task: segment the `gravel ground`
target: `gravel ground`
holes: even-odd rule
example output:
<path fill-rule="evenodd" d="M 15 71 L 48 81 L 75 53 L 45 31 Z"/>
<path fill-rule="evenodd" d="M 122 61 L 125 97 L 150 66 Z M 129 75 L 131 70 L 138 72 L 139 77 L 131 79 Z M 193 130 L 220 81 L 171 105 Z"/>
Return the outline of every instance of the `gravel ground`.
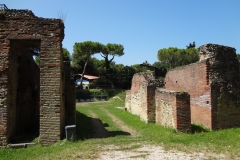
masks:
<path fill-rule="evenodd" d="M 168 150 L 170 151 L 165 151 L 161 146 L 149 145 L 145 145 L 141 147 L 136 149 L 124 150 L 122 151 L 117 149 L 119 148 L 113 145 L 111 145 L 104 148 L 103 149 L 104 151 L 100 153 L 99 157 L 97 160 L 144 160 L 206 160 L 210 159 L 223 160 L 229 159 L 228 157 L 223 154 L 216 154 L 210 153 L 212 154 L 200 153 L 186 153 L 178 151 Z"/>

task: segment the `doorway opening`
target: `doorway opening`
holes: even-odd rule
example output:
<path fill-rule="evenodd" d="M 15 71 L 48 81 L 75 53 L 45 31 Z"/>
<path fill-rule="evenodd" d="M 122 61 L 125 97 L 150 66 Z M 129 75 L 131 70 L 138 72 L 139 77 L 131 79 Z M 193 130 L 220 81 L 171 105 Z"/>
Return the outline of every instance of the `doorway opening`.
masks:
<path fill-rule="evenodd" d="M 9 91 L 8 95 L 9 111 L 9 137 L 10 135 L 9 143 L 27 143 L 32 141 L 39 136 L 39 126 L 40 92 L 40 71 L 39 67 L 35 62 L 33 57 L 40 53 L 40 48 L 41 40 L 11 40 L 10 43 L 9 66 Z"/>

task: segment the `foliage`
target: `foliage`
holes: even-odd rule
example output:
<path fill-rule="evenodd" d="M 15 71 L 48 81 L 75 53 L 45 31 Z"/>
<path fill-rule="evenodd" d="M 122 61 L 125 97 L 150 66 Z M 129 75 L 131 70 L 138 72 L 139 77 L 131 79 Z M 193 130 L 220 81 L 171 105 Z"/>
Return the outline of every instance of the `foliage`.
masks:
<path fill-rule="evenodd" d="M 142 64 L 150 66 L 151 64 L 147 62 L 149 61 L 145 60 Z"/>
<path fill-rule="evenodd" d="M 187 49 L 191 48 L 195 48 L 195 42 L 191 43 L 187 46 L 186 47 Z"/>
<path fill-rule="evenodd" d="M 74 44 L 73 48 L 74 50 L 72 56 L 72 66 L 77 69 L 82 67 L 80 65 L 82 61 L 84 62 L 89 60 L 93 54 L 98 53 L 101 51 L 101 44 L 97 42 L 88 41 L 84 41 L 86 42 L 76 43 Z"/>
<path fill-rule="evenodd" d="M 109 95 L 107 96 L 112 97 L 124 91 L 121 89 L 94 89 L 84 90 L 77 88 L 76 89 L 76 94 L 80 94 L 91 95 Z"/>
<path fill-rule="evenodd" d="M 90 84 L 90 88 L 94 88 L 98 87 L 103 88 L 113 88 L 130 89 L 132 77 L 135 73 L 140 72 L 145 72 L 148 70 L 144 67 L 142 67 L 137 64 L 129 66 L 125 66 L 122 64 L 117 64 L 112 60 L 116 56 L 120 56 L 124 54 L 123 50 L 124 50 L 123 46 L 118 44 L 110 44 L 110 43 L 105 46 L 99 43 L 98 44 L 98 51 L 101 52 L 102 56 L 106 56 L 104 60 L 99 60 L 94 57 L 83 55 L 81 50 L 77 51 L 76 48 L 78 48 L 75 44 L 74 49 L 75 47 L 74 52 L 72 56 L 72 66 L 74 70 L 74 71 L 77 75 L 79 72 L 84 70 L 84 67 L 87 61 L 87 67 L 85 67 L 85 71 L 84 74 L 99 76 L 100 78 L 96 80 L 94 80 L 94 82 Z M 108 59 L 111 54 L 112 58 L 110 60 Z"/>
<path fill-rule="evenodd" d="M 85 74 L 99 76 L 105 73 L 106 72 L 105 67 L 105 62 L 104 60 L 100 60 L 94 57 L 90 57 L 88 63 L 88 64 L 85 70 Z M 73 68 L 75 73 L 78 74 L 83 70 L 83 67 L 85 63 L 84 61 L 80 61 L 78 65 L 78 68 L 75 67 Z"/>
<path fill-rule="evenodd" d="M 120 56 L 124 55 L 124 47 L 120 44 L 113 44 L 109 43 L 106 45 L 102 45 L 101 54 L 102 57 L 104 58 L 105 62 L 106 71 L 109 72 L 110 70 L 110 64 L 113 60 L 115 56 Z M 109 60 L 109 56 L 112 56 L 111 60 L 110 58 Z"/>
<path fill-rule="evenodd" d="M 84 61 L 84 66 L 82 72 L 82 76 L 80 82 L 80 86 L 82 83 L 82 77 L 84 76 L 86 68 L 87 65 L 91 56 L 95 54 L 100 52 L 101 50 L 102 44 L 98 43 L 100 42 L 84 41 L 86 42 L 75 43 L 73 47 L 74 51 L 72 57 L 72 66 L 77 69 L 81 68 L 80 66 L 80 62 L 83 61 Z"/>
<path fill-rule="evenodd" d="M 165 75 L 166 75 L 167 71 L 167 64 L 159 61 L 158 62 L 154 62 L 152 66 L 153 66 L 157 68 Z M 163 76 L 161 77 L 166 77 L 164 76 Z"/>
<path fill-rule="evenodd" d="M 112 87 L 120 89 L 130 89 L 132 77 L 135 73 L 140 72 L 145 72 L 147 71 L 146 67 L 141 67 L 141 66 L 137 64 L 129 66 L 125 66 L 122 64 L 116 64 L 112 61 L 110 65 L 111 65 L 111 73 L 108 73 L 105 68 L 105 61 L 103 60 L 99 60 L 95 58 L 90 58 L 89 61 L 88 66 L 86 69 L 86 74 L 99 76 L 100 78 L 96 80 L 90 84 L 90 88 L 110 88 Z M 81 62 L 82 65 L 85 63 Z M 76 73 L 78 72 L 76 71 L 75 71 Z"/>
<path fill-rule="evenodd" d="M 238 61 L 240 62 L 240 53 L 238 53 L 237 56 Z"/>
<path fill-rule="evenodd" d="M 196 62 L 199 60 L 198 50 L 194 48 L 184 49 L 179 49 L 175 47 L 170 47 L 168 48 L 164 48 L 159 50 L 158 53 L 158 60 L 162 63 L 166 65 L 166 67 L 168 70 L 179 66 L 185 65 Z"/>
<path fill-rule="evenodd" d="M 64 47 L 62 53 L 63 57 L 63 61 L 71 61 L 70 55 L 69 51 L 65 48 Z"/>

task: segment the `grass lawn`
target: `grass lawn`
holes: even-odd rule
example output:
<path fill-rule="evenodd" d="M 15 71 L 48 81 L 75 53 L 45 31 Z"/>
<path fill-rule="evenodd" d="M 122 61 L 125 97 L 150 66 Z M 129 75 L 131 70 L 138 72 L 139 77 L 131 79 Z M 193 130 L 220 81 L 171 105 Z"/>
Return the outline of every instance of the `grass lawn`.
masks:
<path fill-rule="evenodd" d="M 240 159 L 240 128 L 229 129 L 217 131 L 210 131 L 198 125 L 193 125 L 193 133 L 190 134 L 179 132 L 169 128 L 165 128 L 156 124 L 147 124 L 141 121 L 139 117 L 131 114 L 128 112 L 118 108 L 124 106 L 124 102 L 116 98 L 112 98 L 106 102 L 99 102 L 77 103 L 77 132 L 78 140 L 75 142 L 67 142 L 65 139 L 51 146 L 47 147 L 43 147 L 39 144 L 35 146 L 24 149 L 0 149 L 0 159 L 6 160 L 21 159 L 27 160 L 28 159 L 92 159 L 97 158 L 98 154 L 105 145 L 115 145 L 120 146 L 121 150 L 139 147 L 144 144 L 154 144 L 163 146 L 166 150 L 171 149 L 177 149 L 188 153 L 195 152 L 210 153 L 210 152 L 227 154 L 233 159 Z M 93 116 L 101 120 L 101 122 L 109 134 L 108 138 L 93 138 L 94 130 L 92 123 Z M 136 136 L 129 136 L 128 132 L 138 133 Z M 119 93 L 119 97 L 124 97 L 124 93 Z"/>

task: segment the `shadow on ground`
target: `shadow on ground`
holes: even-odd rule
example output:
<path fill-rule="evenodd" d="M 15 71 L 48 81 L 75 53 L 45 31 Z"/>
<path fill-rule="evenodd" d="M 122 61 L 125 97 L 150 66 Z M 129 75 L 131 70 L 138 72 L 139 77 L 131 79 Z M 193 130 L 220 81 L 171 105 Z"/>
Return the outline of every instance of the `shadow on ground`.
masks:
<path fill-rule="evenodd" d="M 76 127 L 77 135 L 77 139 L 84 140 L 82 139 L 99 138 L 103 138 L 112 137 L 120 135 L 130 135 L 130 133 L 122 131 L 109 131 L 104 128 L 110 126 L 106 123 L 102 123 L 101 119 L 89 117 L 84 114 L 83 114 L 78 111 L 76 111 L 76 115 L 77 123 L 76 121 L 77 129 Z"/>
<path fill-rule="evenodd" d="M 206 128 L 203 126 L 195 124 L 192 124 L 192 133 L 199 133 L 204 132 L 208 132 L 211 131 L 207 128 Z"/>

